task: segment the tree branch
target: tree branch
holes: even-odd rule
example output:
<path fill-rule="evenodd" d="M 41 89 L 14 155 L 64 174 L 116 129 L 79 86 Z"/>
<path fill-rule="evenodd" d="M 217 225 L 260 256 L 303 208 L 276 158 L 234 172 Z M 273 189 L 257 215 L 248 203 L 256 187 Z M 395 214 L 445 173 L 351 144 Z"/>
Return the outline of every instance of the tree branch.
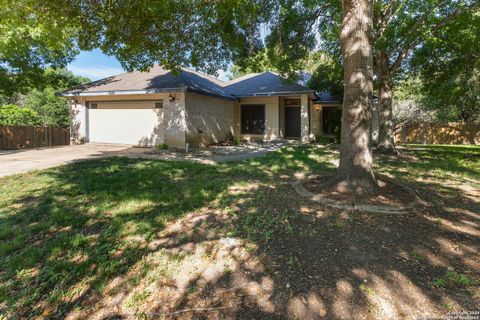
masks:
<path fill-rule="evenodd" d="M 399 53 L 391 66 L 390 70 L 393 75 L 396 71 L 397 72 L 402 63 L 404 59 L 411 51 L 414 47 L 421 44 L 425 39 L 422 35 L 418 35 L 418 36 L 413 38 L 413 39 L 409 44 L 408 42 L 404 43 L 403 49 Z M 471 5 L 460 8 L 456 10 L 447 16 L 442 20 L 440 20 L 430 28 L 429 36 L 434 36 L 438 30 L 439 30 L 456 17 L 461 14 L 467 11 L 476 7 L 480 6 L 480 3 L 475 1 Z M 427 20 L 428 14 L 426 14 L 412 26 L 410 33 L 417 31 L 425 22 Z"/>

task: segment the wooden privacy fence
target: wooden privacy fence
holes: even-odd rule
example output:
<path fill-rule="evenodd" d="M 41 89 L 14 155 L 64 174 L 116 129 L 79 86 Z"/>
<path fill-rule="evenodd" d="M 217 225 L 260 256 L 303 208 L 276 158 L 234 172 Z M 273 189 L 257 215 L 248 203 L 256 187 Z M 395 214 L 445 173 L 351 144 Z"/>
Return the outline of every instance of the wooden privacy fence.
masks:
<path fill-rule="evenodd" d="M 70 145 L 70 132 L 69 128 L 42 127 L 32 126 L 0 126 L 0 149 L 8 150 L 43 147 L 65 145 Z"/>
<path fill-rule="evenodd" d="M 397 143 L 434 144 L 480 144 L 480 124 L 468 123 L 451 123 L 445 124 L 424 123 L 420 124 L 410 124 L 403 127 L 396 131 L 395 136 Z"/>

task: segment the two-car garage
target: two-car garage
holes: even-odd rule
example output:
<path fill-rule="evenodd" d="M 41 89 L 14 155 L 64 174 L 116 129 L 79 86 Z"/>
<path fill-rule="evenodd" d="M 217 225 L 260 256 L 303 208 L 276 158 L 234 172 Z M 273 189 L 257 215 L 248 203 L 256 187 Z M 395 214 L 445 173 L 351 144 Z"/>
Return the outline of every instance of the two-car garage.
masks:
<path fill-rule="evenodd" d="M 125 100 L 123 101 L 90 101 L 86 103 L 87 107 L 86 114 L 86 134 L 90 142 L 126 144 L 150 146 L 163 143 L 163 100 Z"/>

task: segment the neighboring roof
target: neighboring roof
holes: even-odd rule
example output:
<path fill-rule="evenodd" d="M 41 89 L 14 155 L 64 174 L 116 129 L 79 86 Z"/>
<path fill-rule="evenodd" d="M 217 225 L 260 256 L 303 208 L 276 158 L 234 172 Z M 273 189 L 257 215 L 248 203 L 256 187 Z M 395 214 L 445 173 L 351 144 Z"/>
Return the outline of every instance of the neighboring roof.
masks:
<path fill-rule="evenodd" d="M 62 95 L 67 96 L 74 96 L 78 95 L 87 96 L 117 94 L 135 94 L 180 91 L 186 91 L 233 100 L 236 100 L 241 97 L 262 96 L 267 96 L 289 94 L 298 94 L 302 93 L 315 94 L 313 90 L 297 83 L 289 83 L 278 75 L 271 72 L 248 74 L 244 76 L 225 82 L 211 76 L 186 68 L 182 68 L 179 74 L 177 75 L 156 65 L 146 72 L 137 71 L 129 73 L 125 73 L 99 80 L 73 88 L 63 92 Z"/>
<path fill-rule="evenodd" d="M 224 85 L 224 88 L 228 93 L 237 97 L 265 96 L 286 94 L 299 93 L 313 93 L 315 91 L 297 83 L 290 83 L 276 74 L 271 72 L 265 72 L 263 73 L 253 73 L 231 80 Z"/>
<path fill-rule="evenodd" d="M 314 102 L 326 104 L 340 104 L 342 100 L 342 97 L 339 95 L 332 95 L 328 92 L 320 92 L 322 93 L 317 93 L 317 96 L 318 98 L 314 100 Z"/>
<path fill-rule="evenodd" d="M 122 93 L 126 94 L 145 93 L 167 92 L 178 91 L 186 91 L 233 100 L 238 100 L 221 88 L 223 82 L 215 78 L 199 72 L 186 68 L 182 68 L 179 75 L 176 75 L 170 71 L 166 70 L 156 65 L 146 72 L 136 71 L 129 73 L 125 73 L 103 79 L 72 88 L 62 93 L 64 96 L 77 95 L 91 95 L 106 94 L 114 92 L 117 94 Z"/>

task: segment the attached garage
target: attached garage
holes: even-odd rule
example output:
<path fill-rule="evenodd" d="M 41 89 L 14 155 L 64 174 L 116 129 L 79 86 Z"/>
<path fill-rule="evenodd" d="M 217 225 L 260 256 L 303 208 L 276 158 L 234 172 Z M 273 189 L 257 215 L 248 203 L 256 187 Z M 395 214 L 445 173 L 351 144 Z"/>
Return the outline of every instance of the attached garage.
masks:
<path fill-rule="evenodd" d="M 88 108 L 87 115 L 87 133 L 88 141 L 92 142 L 111 143 L 151 146 L 163 143 L 164 136 L 163 121 L 163 100 L 136 100 L 134 101 L 89 101 L 87 104 Z"/>

